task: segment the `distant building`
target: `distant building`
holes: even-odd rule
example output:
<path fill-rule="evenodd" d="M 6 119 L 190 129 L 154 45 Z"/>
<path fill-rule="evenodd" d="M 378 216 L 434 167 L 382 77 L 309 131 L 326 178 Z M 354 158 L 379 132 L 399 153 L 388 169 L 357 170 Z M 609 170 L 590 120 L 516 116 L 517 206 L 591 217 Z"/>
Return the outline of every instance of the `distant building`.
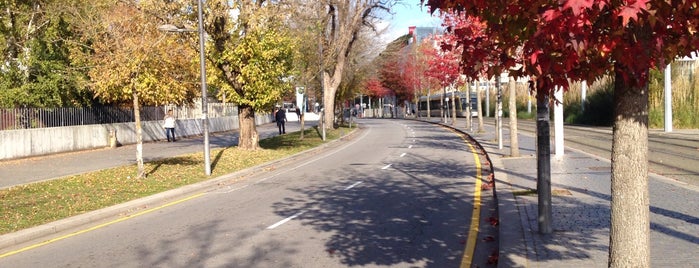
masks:
<path fill-rule="evenodd" d="M 415 43 L 419 43 L 426 38 L 427 38 L 432 35 L 434 35 L 441 34 L 441 30 L 437 27 L 422 27 L 410 26 L 409 29 L 409 33 L 412 37 L 410 41 L 409 40 L 409 44 Z"/>

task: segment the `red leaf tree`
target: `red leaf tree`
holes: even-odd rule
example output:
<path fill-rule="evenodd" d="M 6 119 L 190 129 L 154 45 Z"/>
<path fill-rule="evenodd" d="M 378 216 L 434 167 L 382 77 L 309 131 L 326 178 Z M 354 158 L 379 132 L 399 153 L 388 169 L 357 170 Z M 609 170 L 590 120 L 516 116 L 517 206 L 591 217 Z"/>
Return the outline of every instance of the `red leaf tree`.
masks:
<path fill-rule="evenodd" d="M 416 49 L 411 48 L 410 52 L 408 50 L 406 61 L 404 65 L 404 73 L 403 77 L 404 81 L 406 87 L 409 88 L 412 95 L 407 98 L 416 98 L 418 94 L 422 91 L 427 84 L 425 80 L 424 72 L 428 65 L 422 59 L 417 53 Z"/>
<path fill-rule="evenodd" d="M 428 67 L 424 74 L 438 82 L 443 89 L 446 95 L 446 87 L 452 87 L 452 90 L 456 90 L 456 88 L 464 83 L 463 79 L 460 79 L 461 74 L 459 65 L 462 49 L 456 45 L 456 36 L 450 33 L 432 36 L 424 41 L 426 42 L 432 42 L 432 49 L 427 48 L 423 51 L 427 55 Z M 451 98 L 452 104 L 452 118 L 456 118 L 456 107 L 455 98 Z M 455 120 L 452 120 L 452 125 L 455 124 Z"/>
<path fill-rule="evenodd" d="M 423 52 L 427 58 L 428 67 L 424 74 L 434 79 L 443 87 L 453 86 L 458 80 L 461 73 L 459 66 L 462 52 L 463 51 L 456 46 L 456 36 L 450 33 L 446 33 L 442 35 L 438 35 L 425 39 L 425 42 L 431 42 L 433 47 L 426 46 Z"/>
<path fill-rule="evenodd" d="M 414 87 L 409 83 L 411 79 L 409 71 L 406 64 L 405 55 L 400 56 L 395 56 L 384 61 L 379 72 L 379 76 L 383 87 L 391 90 L 394 94 L 398 102 L 402 102 L 407 100 L 411 100 L 414 94 Z"/>
<path fill-rule="evenodd" d="M 434 63 L 434 56 L 437 55 L 434 40 L 427 38 L 418 43 L 414 43 L 411 47 L 407 47 L 411 50 L 407 52 L 408 57 L 405 66 L 405 79 L 407 86 L 412 88 L 415 95 L 416 107 L 417 105 L 417 94 L 422 95 L 430 96 L 432 92 L 436 91 L 440 88 L 441 81 L 435 78 L 430 76 L 431 63 Z M 427 106 L 422 108 L 427 110 L 427 117 L 430 117 L 430 111 L 433 107 L 427 102 Z"/>
<path fill-rule="evenodd" d="M 379 67 L 378 73 L 378 77 L 382 87 L 393 95 L 398 104 L 402 106 L 405 101 L 412 101 L 415 97 L 416 91 L 420 88 L 417 84 L 421 82 L 421 79 L 415 77 L 416 71 L 421 67 L 420 63 L 415 62 L 415 58 L 408 45 L 410 36 L 406 35 L 388 44 L 385 50 L 379 56 L 377 63 Z"/>
<path fill-rule="evenodd" d="M 419 80 L 417 85 L 424 90 L 429 90 L 436 89 L 440 87 L 441 81 L 431 76 L 429 69 L 432 67 L 431 64 L 434 61 L 433 58 L 437 54 L 435 45 L 432 39 L 427 38 L 422 40 L 418 45 L 414 52 L 413 62 L 415 66 L 415 77 Z"/>
<path fill-rule="evenodd" d="M 392 93 L 391 92 L 391 91 L 383 86 L 381 81 L 375 77 L 373 77 L 365 81 L 366 94 L 373 97 L 377 97 L 379 98 L 387 96 Z"/>
<path fill-rule="evenodd" d="M 523 73 L 537 77 L 537 95 L 549 95 L 557 85 L 567 89 L 569 78 L 575 80 L 591 80 L 609 72 L 615 76 L 615 115 L 612 159 L 611 220 L 609 259 L 609 267 L 650 267 L 649 226 L 648 161 L 647 141 L 649 68 L 665 67 L 669 60 L 686 55 L 699 49 L 699 10 L 697 1 L 630 0 L 624 1 L 602 0 L 563 0 L 559 1 L 537 0 L 509 1 L 501 0 L 426 0 L 433 9 L 457 10 L 482 19 L 487 25 L 487 34 L 505 51 L 523 48 L 525 63 Z M 515 63 L 507 58 L 499 68 L 511 68 Z"/>
<path fill-rule="evenodd" d="M 499 75 L 494 67 L 501 66 L 500 62 L 502 50 L 498 48 L 498 43 L 491 39 L 486 32 L 486 25 L 480 18 L 461 13 L 450 11 L 446 11 L 442 13 L 443 23 L 450 35 L 451 42 L 443 45 L 443 49 L 452 50 L 461 54 L 460 59 L 461 72 L 468 77 L 475 80 L 484 77 L 488 78 Z"/>

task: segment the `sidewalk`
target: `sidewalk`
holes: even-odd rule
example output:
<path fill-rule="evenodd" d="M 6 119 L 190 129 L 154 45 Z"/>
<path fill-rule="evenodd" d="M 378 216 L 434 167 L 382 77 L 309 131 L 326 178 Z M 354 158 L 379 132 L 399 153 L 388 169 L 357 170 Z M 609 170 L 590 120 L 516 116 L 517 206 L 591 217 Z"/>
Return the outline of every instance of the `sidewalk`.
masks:
<path fill-rule="evenodd" d="M 0 162 L 0 189 L 40 181 L 56 179 L 66 176 L 119 166 L 135 164 L 136 145 L 126 145 L 113 149 L 99 149 L 14 160 Z M 163 202 L 191 194 L 202 189 L 213 187 L 234 177 L 249 174 L 256 169 L 252 168 L 225 175 L 206 181 L 190 185 L 87 213 L 11 233 L 0 235 L 0 253 L 10 248 L 25 244 L 37 243 L 66 234 L 84 226 L 131 214 L 140 209 L 162 205 Z M 150 161 L 190 153 L 203 152 L 203 137 L 179 138 L 175 143 L 161 142 L 143 143 L 144 161 Z M 210 135 L 210 148 L 226 147 L 236 145 L 238 141 L 238 130 L 234 130 L 223 133 L 214 133 Z M 276 123 L 271 123 L 257 126 L 258 135 L 263 139 L 279 135 Z M 286 132 L 300 131 L 300 122 L 289 120 L 286 124 Z M 305 129 L 318 125 L 317 116 L 309 116 L 310 120 L 305 121 Z M 293 161 L 293 157 L 276 161 Z"/>
<path fill-rule="evenodd" d="M 610 174 L 610 161 L 567 148 L 564 157 L 551 157 L 553 224 L 554 234 L 541 236 L 538 232 L 536 195 L 513 195 L 521 190 L 536 189 L 536 170 L 535 137 L 519 133 L 520 158 L 509 158 L 509 131 L 505 123 L 503 149 L 498 149 L 493 125 L 486 123 L 486 133 L 475 133 L 465 130 L 465 119 L 458 119 L 456 126 L 479 141 L 492 159 L 495 174 L 500 226 L 499 244 L 500 248 L 499 267 L 607 267 L 609 230 Z M 699 189 L 657 176 L 650 176 L 651 213 L 651 258 L 653 267 L 699 267 Z M 134 163 L 136 145 L 128 145 L 113 149 L 104 149 L 0 162 L 0 188 Z M 148 161 L 186 153 L 202 152 L 202 136 L 178 140 L 174 143 L 160 142 L 144 144 L 144 158 Z M 237 143 L 237 131 L 211 135 L 211 148 L 230 146 Z M 261 138 L 278 135 L 276 124 L 265 124 L 257 128 Z M 22 234 L 0 235 L 0 248 L 9 244 L 14 244 L 14 237 Z M 291 121 L 286 124 L 288 132 L 299 131 L 300 123 Z M 306 128 L 315 125 L 318 121 L 306 121 Z"/>
<path fill-rule="evenodd" d="M 62 177 L 109 168 L 134 164 L 136 163 L 136 144 L 129 144 L 112 149 L 108 148 L 35 157 L 24 159 L 0 161 L 0 189 L 18 185 L 54 179 Z M 203 136 L 182 138 L 178 137 L 176 142 L 170 143 L 166 141 L 143 143 L 143 157 L 145 162 L 157 160 L 179 155 L 198 152 L 203 152 Z M 226 132 L 218 133 L 210 133 L 210 149 L 228 147 L 238 144 L 238 129 Z M 278 129 L 275 123 L 256 126 L 261 140 L 267 138 L 278 135 Z M 287 132 L 300 131 L 300 123 L 294 114 L 285 125 Z M 316 119 L 305 121 L 305 129 L 317 125 L 317 117 L 310 114 L 307 118 Z"/>
<path fill-rule="evenodd" d="M 524 194 L 527 190 L 536 189 L 537 167 L 535 137 L 519 133 L 520 157 L 509 157 L 509 130 L 505 122 L 503 129 L 503 149 L 498 149 L 493 122 L 487 120 L 485 133 L 475 133 L 465 130 L 465 119 L 459 118 L 456 124 L 457 128 L 473 136 L 485 149 L 492 160 L 495 174 L 500 226 L 500 244 L 499 267 L 607 267 L 610 223 L 610 188 L 611 166 L 610 161 L 579 151 L 566 148 L 564 156 L 551 155 L 553 234 L 543 235 L 538 233 L 538 203 L 537 196 Z M 651 203 L 651 267 L 699 267 L 699 188 L 652 174 L 649 179 Z"/>

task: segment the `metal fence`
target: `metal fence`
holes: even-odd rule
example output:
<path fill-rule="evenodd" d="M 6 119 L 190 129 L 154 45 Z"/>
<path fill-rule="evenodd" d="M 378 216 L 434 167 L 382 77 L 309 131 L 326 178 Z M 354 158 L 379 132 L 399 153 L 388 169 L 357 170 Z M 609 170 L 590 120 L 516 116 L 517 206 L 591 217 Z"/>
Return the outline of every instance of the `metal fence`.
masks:
<path fill-rule="evenodd" d="M 133 108 L 129 107 L 99 106 L 92 107 L 66 108 L 30 108 L 0 109 L 0 130 L 23 129 L 55 127 L 82 125 L 134 122 L 135 118 Z M 201 106 L 194 105 L 193 107 L 168 105 L 155 107 L 151 106 L 145 107 L 141 107 L 140 112 L 141 121 L 149 121 L 162 120 L 167 110 L 172 110 L 175 117 L 179 119 L 187 119 L 202 118 Z M 208 103 L 208 117 L 212 118 L 228 116 L 232 116 L 237 114 L 237 108 L 236 104 Z"/>

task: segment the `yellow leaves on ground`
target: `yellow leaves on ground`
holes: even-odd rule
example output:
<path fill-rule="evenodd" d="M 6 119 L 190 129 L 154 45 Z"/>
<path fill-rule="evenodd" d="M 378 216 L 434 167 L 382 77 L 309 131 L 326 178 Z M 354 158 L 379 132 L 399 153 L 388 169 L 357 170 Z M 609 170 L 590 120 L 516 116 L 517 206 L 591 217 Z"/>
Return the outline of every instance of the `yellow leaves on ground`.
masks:
<path fill-rule="evenodd" d="M 211 151 L 212 169 L 212 177 L 203 175 L 203 157 L 200 152 L 146 163 L 145 168 L 147 175 L 145 179 L 137 180 L 132 177 L 136 172 L 137 166 L 125 166 L 78 175 L 55 180 L 14 187 L 0 190 L 0 235 L 106 207 L 206 180 L 285 157 L 319 145 L 323 143 L 315 129 L 307 129 L 304 140 L 300 140 L 298 132 L 263 140 L 259 144 L 265 149 L 250 151 L 231 147 Z M 329 131 L 328 140 L 337 139 L 339 131 Z"/>

